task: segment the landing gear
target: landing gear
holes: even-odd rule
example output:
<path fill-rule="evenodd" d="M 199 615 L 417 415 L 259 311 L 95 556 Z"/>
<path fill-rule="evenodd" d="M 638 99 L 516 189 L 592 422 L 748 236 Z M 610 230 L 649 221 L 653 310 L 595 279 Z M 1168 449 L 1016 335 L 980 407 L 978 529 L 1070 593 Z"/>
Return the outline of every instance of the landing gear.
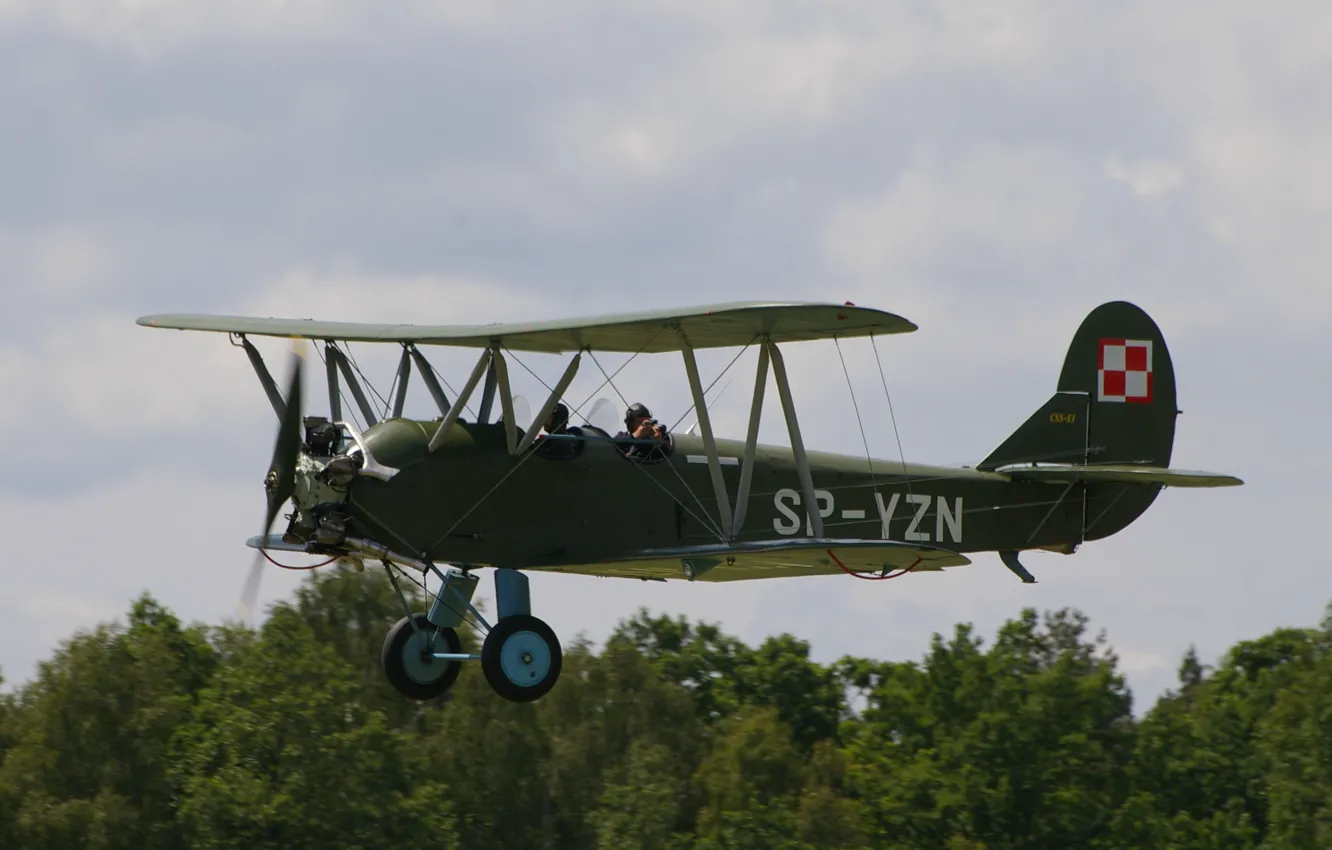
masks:
<path fill-rule="evenodd" d="M 443 695 L 457 680 L 463 661 L 480 660 L 483 674 L 491 688 L 505 700 L 523 703 L 538 700 L 554 687 L 562 670 L 562 649 L 551 627 L 530 613 L 530 594 L 527 576 L 513 569 L 496 569 L 495 577 L 498 620 L 491 628 L 470 603 L 478 577 L 451 567 L 441 572 L 431 565 L 426 566 L 443 580 L 429 614 L 412 613 L 391 565 L 384 564 L 406 615 L 390 631 L 383 646 L 382 661 L 388 681 L 405 697 L 426 701 Z M 464 622 L 464 612 L 468 612 L 488 630 L 480 654 L 463 653 L 456 628 Z"/>
<path fill-rule="evenodd" d="M 517 614 L 500 620 L 487 636 L 482 649 L 481 664 L 486 680 L 498 695 L 513 702 L 532 702 L 550 692 L 558 679 L 562 668 L 561 648 L 555 635 L 548 625 L 539 619 L 528 614 Z"/>
<path fill-rule="evenodd" d="M 390 630 L 383 646 L 381 659 L 387 678 L 396 690 L 409 698 L 424 701 L 440 697 L 454 684 L 461 670 L 461 661 L 436 658 L 435 653 L 461 655 L 461 642 L 455 628 L 437 628 L 429 622 L 426 614 L 418 614 L 400 619 Z"/>

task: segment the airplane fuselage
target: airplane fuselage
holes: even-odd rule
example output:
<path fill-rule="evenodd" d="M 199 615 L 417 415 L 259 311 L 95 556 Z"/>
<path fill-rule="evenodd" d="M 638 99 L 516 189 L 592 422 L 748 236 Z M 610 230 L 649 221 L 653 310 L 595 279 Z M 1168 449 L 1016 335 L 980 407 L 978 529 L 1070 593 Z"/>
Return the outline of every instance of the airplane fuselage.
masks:
<path fill-rule="evenodd" d="M 356 523 L 389 548 L 441 562 L 531 568 L 552 568 L 614 562 L 641 550 L 714 543 L 722 539 L 717 501 L 701 437 L 677 435 L 670 455 L 654 462 L 635 462 L 607 438 L 568 440 L 557 453 L 539 449 L 520 457 L 508 453 L 502 424 L 458 423 L 435 453 L 426 448 L 437 422 L 398 419 L 379 423 L 364 434 L 376 461 L 400 470 L 389 482 L 358 478 L 347 501 Z M 1015 481 L 1000 473 L 815 452 L 807 453 L 824 538 L 905 541 L 965 552 L 1039 548 L 1065 549 L 1118 531 L 1146 508 L 1141 495 L 1126 494 L 1127 488 L 1089 487 Z M 751 489 L 737 542 L 803 537 L 814 531 L 791 449 L 760 445 L 755 452 Z M 718 439 L 717 448 L 728 498 L 733 504 L 739 489 L 743 442 Z"/>

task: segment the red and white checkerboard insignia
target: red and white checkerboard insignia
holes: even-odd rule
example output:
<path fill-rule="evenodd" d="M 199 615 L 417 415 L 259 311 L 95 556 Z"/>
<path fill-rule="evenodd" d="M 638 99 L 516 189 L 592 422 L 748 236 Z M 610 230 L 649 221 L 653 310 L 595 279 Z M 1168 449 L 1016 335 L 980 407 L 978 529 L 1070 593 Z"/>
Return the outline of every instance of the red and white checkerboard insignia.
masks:
<path fill-rule="evenodd" d="M 1128 403 L 1150 403 L 1152 399 L 1152 342 L 1148 340 L 1102 339 L 1099 343 L 1098 378 L 1098 401 Z"/>

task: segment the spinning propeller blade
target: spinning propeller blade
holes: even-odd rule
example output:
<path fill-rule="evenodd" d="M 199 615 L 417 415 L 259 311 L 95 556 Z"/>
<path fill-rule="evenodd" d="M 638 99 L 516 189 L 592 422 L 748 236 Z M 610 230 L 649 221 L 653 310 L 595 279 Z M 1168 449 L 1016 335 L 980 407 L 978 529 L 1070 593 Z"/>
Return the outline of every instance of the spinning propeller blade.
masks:
<path fill-rule="evenodd" d="M 284 409 L 269 469 L 264 483 L 267 497 L 267 509 L 261 535 L 267 535 L 283 504 L 295 493 L 296 467 L 302 444 L 302 377 L 304 358 L 302 341 L 296 340 L 293 345 L 289 382 Z M 258 550 L 242 592 L 238 613 L 242 621 L 249 622 L 256 606 L 265 552 Z"/>
<path fill-rule="evenodd" d="M 252 613 L 256 607 L 259 587 L 262 576 L 264 558 L 262 550 L 257 552 L 243 588 L 237 612 L 241 621 L 248 624 L 252 622 Z"/>
<path fill-rule="evenodd" d="M 267 534 L 283 503 L 294 494 L 296 466 L 302 442 L 302 370 L 303 358 L 299 350 L 293 350 L 291 377 L 286 398 L 286 404 L 265 485 L 268 500 L 266 519 L 262 533 Z"/>

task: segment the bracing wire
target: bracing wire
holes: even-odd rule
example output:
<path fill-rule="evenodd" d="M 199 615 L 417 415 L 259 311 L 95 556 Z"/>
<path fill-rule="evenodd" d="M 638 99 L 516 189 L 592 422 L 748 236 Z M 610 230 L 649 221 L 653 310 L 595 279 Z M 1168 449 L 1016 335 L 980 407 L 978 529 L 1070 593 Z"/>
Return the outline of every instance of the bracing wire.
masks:
<path fill-rule="evenodd" d="M 849 376 L 849 371 L 838 339 L 834 337 L 834 342 L 845 377 L 862 439 L 871 478 L 872 487 L 877 493 L 877 484 L 874 469 L 873 461 L 869 447 L 862 417 L 859 410 L 853 385 Z"/>
<path fill-rule="evenodd" d="M 382 395 L 378 391 L 373 384 L 361 369 L 351 352 L 349 344 L 344 353 L 356 374 L 360 377 L 361 381 L 380 402 L 384 408 L 384 412 L 383 416 L 385 419 L 391 406 L 389 401 Z M 389 390 L 389 395 L 392 395 L 393 387 L 391 386 Z M 396 386 L 396 369 L 393 386 Z"/>
<path fill-rule="evenodd" d="M 601 372 L 602 376 L 606 378 L 597 389 L 592 390 L 578 407 L 579 408 L 591 401 L 596 394 L 601 392 L 602 386 L 610 384 L 610 388 L 615 390 L 615 393 L 626 407 L 630 405 L 621 394 L 613 382 L 615 377 L 624 370 L 626 366 L 637 360 L 638 356 L 647 350 L 647 346 L 653 344 L 662 333 L 663 328 L 658 328 L 657 331 L 653 336 L 647 337 L 647 341 L 626 361 L 619 364 L 619 368 L 615 369 L 613 373 L 606 374 L 606 370 L 601 368 L 601 361 L 597 360 L 597 355 L 591 349 L 587 349 L 587 354 Z"/>
<path fill-rule="evenodd" d="M 712 389 L 747 350 L 753 343 L 752 339 L 751 342 L 746 344 L 732 359 L 724 369 L 713 380 L 703 391 L 703 395 L 706 401 L 706 396 Z M 692 403 L 671 427 L 670 430 L 674 431 L 678 426 L 690 412 L 694 411 L 696 404 Z"/>
<path fill-rule="evenodd" d="M 505 347 L 504 352 L 507 355 L 539 383 L 550 393 L 554 394 L 554 388 L 538 375 L 510 350 Z M 583 416 L 581 409 L 575 405 L 572 411 L 580 416 Z M 564 396 L 560 396 L 557 400 L 563 402 L 567 402 L 573 404 Z"/>
<path fill-rule="evenodd" d="M 595 390 L 592 395 L 599 391 L 608 384 L 620 399 L 623 405 L 627 408 L 629 404 L 619 389 L 614 383 L 613 376 L 607 373 L 596 357 L 594 352 L 589 350 L 589 355 L 605 379 L 601 385 Z M 615 373 L 616 375 L 638 355 L 636 353 L 620 367 Z M 588 400 L 592 399 L 590 395 Z M 579 409 L 579 415 L 582 415 Z"/>
<path fill-rule="evenodd" d="M 338 395 L 342 403 L 343 410 L 349 414 L 359 430 L 364 430 L 368 425 L 363 426 L 360 421 L 356 406 L 348 397 L 341 386 L 342 382 L 338 380 Z M 316 353 L 322 363 L 327 366 L 323 353 L 318 346 L 315 346 Z"/>
<path fill-rule="evenodd" d="M 433 550 L 441 542 L 451 534 L 469 516 L 530 459 L 536 456 L 536 452 L 529 451 L 503 476 L 484 494 L 479 498 L 442 534 L 428 547 L 427 551 Z"/>
<path fill-rule="evenodd" d="M 422 358 L 432 373 L 454 397 L 455 403 L 459 395 L 439 370 L 427 359 Z M 475 420 L 478 415 L 473 411 L 470 402 L 464 404 L 464 410 Z"/>
<path fill-rule="evenodd" d="M 418 581 L 412 574 L 394 564 L 393 568 L 398 574 L 412 583 L 423 592 L 426 601 L 439 598 L 439 593 L 430 591 L 424 579 Z M 466 610 L 460 610 L 454 606 L 450 600 L 444 598 L 440 603 L 449 610 L 459 616 L 462 621 L 473 628 L 476 632 L 484 634 L 485 630 L 469 616 L 470 612 Z"/>
<path fill-rule="evenodd" d="M 901 439 L 896 420 L 890 393 L 886 382 L 886 378 L 874 336 L 870 334 L 870 338 L 882 384 L 888 404 L 896 442 L 902 466 L 902 471 L 908 495 L 911 495 L 911 483 Z"/>
<path fill-rule="evenodd" d="M 587 350 L 589 355 L 603 375 L 606 380 L 585 398 L 581 405 L 576 406 L 576 410 L 587 404 L 601 389 L 610 384 L 627 408 L 628 403 L 613 384 L 613 378 L 617 375 L 650 346 L 661 333 L 663 329 L 658 329 L 635 353 L 611 374 L 607 375 L 604 369 L 596 358 L 594 353 L 589 347 Z"/>
<path fill-rule="evenodd" d="M 696 520 L 702 524 L 720 540 L 724 541 L 725 537 L 719 526 L 712 522 L 710 516 L 704 507 L 702 501 L 683 478 L 675 467 L 671 464 L 670 468 L 687 492 L 697 505 L 704 516 L 700 517 L 681 502 L 682 507 Z M 553 388 L 548 384 L 519 358 L 506 348 L 505 350 L 507 354 L 530 375 L 550 391 L 553 392 Z M 668 488 L 651 475 L 648 471 L 638 464 L 633 464 L 651 481 L 668 495 L 679 501 L 678 497 Z M 614 388 L 612 376 L 607 376 L 606 381 Z M 578 407 L 574 407 L 574 412 L 583 417 L 582 411 Z M 601 369 L 600 363 L 597 363 L 599 369 Z M 603 368 L 602 370 L 603 375 L 606 374 Z M 591 356 L 591 350 L 587 351 Z M 583 403 L 586 404 L 587 400 L 586 398 Z M 594 362 L 596 362 L 594 355 L 593 357 Z M 604 382 L 602 386 L 607 385 Z M 627 361 L 624 365 L 628 365 Z M 618 388 L 616 391 L 619 394 Z"/>

